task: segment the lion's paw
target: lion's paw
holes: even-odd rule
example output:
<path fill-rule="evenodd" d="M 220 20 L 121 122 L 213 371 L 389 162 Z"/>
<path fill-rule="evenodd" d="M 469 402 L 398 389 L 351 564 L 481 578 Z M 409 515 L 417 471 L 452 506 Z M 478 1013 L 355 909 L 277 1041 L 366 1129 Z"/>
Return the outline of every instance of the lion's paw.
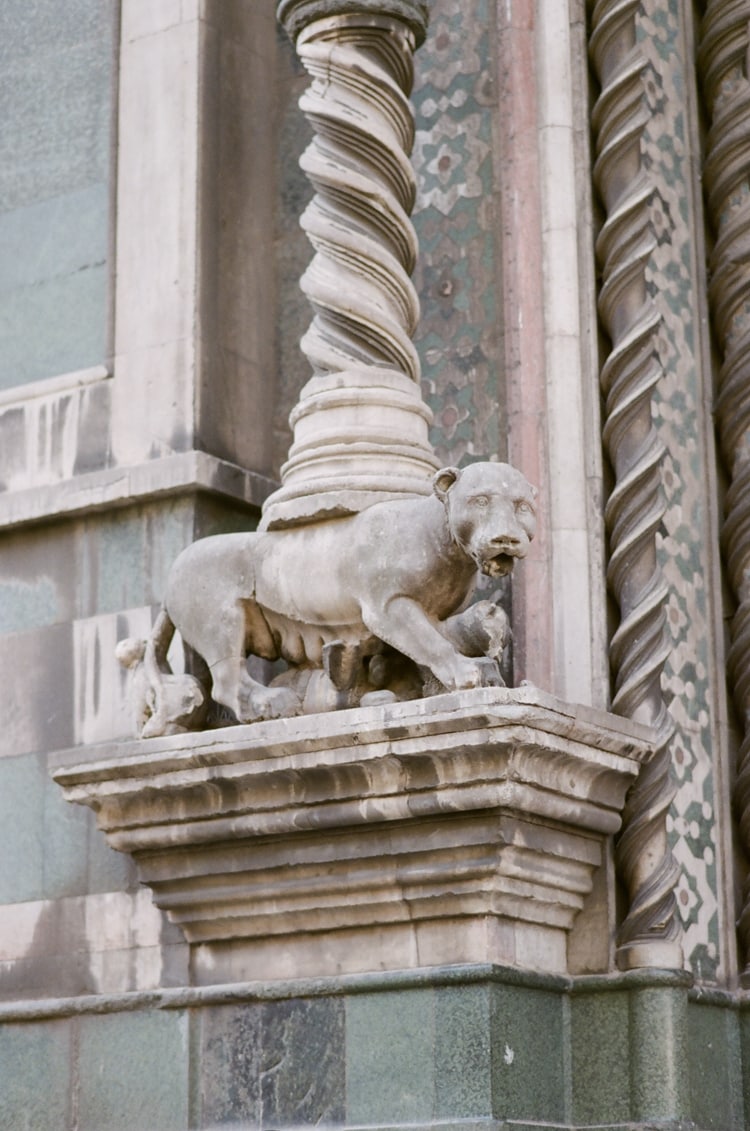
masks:
<path fill-rule="evenodd" d="M 454 665 L 452 687 L 456 690 L 465 690 L 478 687 L 493 686 L 504 686 L 497 663 L 486 657 L 476 659 L 462 658 Z"/>
<path fill-rule="evenodd" d="M 245 723 L 295 716 L 301 713 L 302 705 L 300 698 L 287 687 L 265 687 L 258 685 L 245 694 L 241 695 L 238 716 L 240 722 Z"/>

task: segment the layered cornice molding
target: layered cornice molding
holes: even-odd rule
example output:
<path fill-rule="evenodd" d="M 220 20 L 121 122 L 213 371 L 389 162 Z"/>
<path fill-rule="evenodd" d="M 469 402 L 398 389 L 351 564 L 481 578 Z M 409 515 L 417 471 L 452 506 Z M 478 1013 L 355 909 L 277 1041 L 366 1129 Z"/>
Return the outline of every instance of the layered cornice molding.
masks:
<path fill-rule="evenodd" d="M 130 466 L 113 467 L 76 475 L 64 481 L 42 484 L 22 490 L 0 492 L 0 531 L 70 518 L 77 518 L 163 499 L 200 494 L 212 495 L 257 512 L 276 485 L 273 480 L 202 451 L 192 450 Z"/>
<path fill-rule="evenodd" d="M 486 688 L 416 701 L 89 748 L 89 761 L 54 773 L 68 800 L 91 806 L 111 847 L 132 854 L 156 901 L 197 949 L 192 965 L 197 981 L 275 978 L 470 962 L 491 962 L 565 973 L 567 936 L 603 861 L 607 839 L 619 829 L 625 794 L 642 765 L 654 757 L 654 731 L 592 709 L 567 705 L 535 689 Z"/>

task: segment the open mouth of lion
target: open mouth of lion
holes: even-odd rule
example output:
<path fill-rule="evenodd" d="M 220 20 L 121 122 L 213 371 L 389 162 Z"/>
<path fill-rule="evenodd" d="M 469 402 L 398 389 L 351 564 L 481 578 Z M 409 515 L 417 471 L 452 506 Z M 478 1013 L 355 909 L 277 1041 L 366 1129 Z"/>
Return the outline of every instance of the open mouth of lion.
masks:
<path fill-rule="evenodd" d="M 481 569 L 484 574 L 490 577 L 498 577 L 505 576 L 512 571 L 516 559 L 515 555 L 502 552 L 490 557 L 486 558 L 482 563 Z"/>

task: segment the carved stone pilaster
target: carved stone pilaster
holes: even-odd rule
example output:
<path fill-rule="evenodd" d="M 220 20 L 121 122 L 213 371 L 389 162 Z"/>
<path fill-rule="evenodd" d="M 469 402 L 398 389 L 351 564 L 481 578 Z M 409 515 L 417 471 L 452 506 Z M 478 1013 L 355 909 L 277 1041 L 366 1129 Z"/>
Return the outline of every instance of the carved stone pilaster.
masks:
<path fill-rule="evenodd" d="M 316 193 L 300 221 L 316 253 L 300 283 L 313 308 L 314 318 L 300 345 L 315 371 L 291 416 L 295 439 L 281 473 L 282 487 L 264 506 L 263 527 L 271 528 L 359 510 L 373 502 L 403 494 L 427 494 L 437 464 L 427 438 L 431 414 L 421 398 L 419 359 L 412 341 L 420 309 L 411 277 L 418 248 L 410 217 L 415 195 L 415 177 L 409 161 L 414 129 L 409 96 L 413 80 L 412 55 L 426 28 L 426 5 L 397 0 L 353 4 L 344 0 L 282 0 L 277 10 L 312 81 L 299 104 L 316 133 L 300 162 Z"/>
<path fill-rule="evenodd" d="M 731 624 L 731 643 L 728 656 L 729 679 L 744 732 L 739 754 L 735 797 L 745 849 L 750 851 L 750 82 L 748 78 L 748 53 L 750 49 L 750 0 L 708 0 L 701 30 L 699 57 L 709 121 L 704 172 L 704 188 L 716 240 L 711 254 L 709 295 L 713 324 L 721 358 L 716 406 L 720 445 L 730 478 L 723 535 L 724 557 L 736 605 Z M 750 977 L 750 878 L 747 879 L 739 928 L 746 961 L 745 978 Z"/>
<path fill-rule="evenodd" d="M 673 889 L 679 873 L 667 842 L 666 814 L 675 793 L 670 781 L 669 724 L 659 681 L 668 650 L 663 607 L 667 592 L 657 560 L 656 535 L 664 510 L 660 486 L 661 444 L 651 421 L 651 396 L 662 372 L 656 351 L 660 316 L 646 288 L 646 268 L 655 243 L 650 230 L 650 201 L 653 190 L 641 160 L 641 139 L 647 119 L 642 80 L 644 61 L 635 41 L 638 0 L 600 0 L 592 5 L 590 50 L 601 88 L 593 113 L 597 155 L 594 176 L 607 216 L 596 245 L 602 273 L 598 310 L 612 346 L 600 373 L 605 402 L 604 444 L 616 479 L 605 512 L 609 543 L 608 583 L 620 609 L 620 623 L 610 646 L 615 679 L 614 712 L 653 726 L 661 737 L 656 757 L 645 767 L 629 794 L 616 851 L 617 864 L 631 902 L 618 936 L 618 963 L 622 968 L 683 965 Z"/>

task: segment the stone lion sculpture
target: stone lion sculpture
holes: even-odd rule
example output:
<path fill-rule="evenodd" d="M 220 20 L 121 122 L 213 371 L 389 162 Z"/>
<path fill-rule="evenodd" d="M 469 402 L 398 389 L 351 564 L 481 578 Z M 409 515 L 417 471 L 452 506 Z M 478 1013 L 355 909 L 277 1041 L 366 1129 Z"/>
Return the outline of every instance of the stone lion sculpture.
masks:
<path fill-rule="evenodd" d="M 121 662 L 135 669 L 136 721 L 144 737 L 204 726 L 211 701 L 223 708 L 225 722 L 244 722 L 501 683 L 498 660 L 509 637 L 508 617 L 496 603 L 484 600 L 466 608 L 481 573 L 498 579 L 510 573 L 517 559 L 525 557 L 535 532 L 535 490 L 518 470 L 504 463 L 475 463 L 462 470 L 449 467 L 436 472 L 431 496 L 382 502 L 356 514 L 276 531 L 220 535 L 197 541 L 179 555 L 170 572 L 165 601 L 148 642 L 125 640 L 117 646 Z M 194 675 L 173 675 L 165 657 L 176 628 L 200 661 Z M 247 656 L 286 661 L 287 668 L 266 683 L 250 674 Z"/>

